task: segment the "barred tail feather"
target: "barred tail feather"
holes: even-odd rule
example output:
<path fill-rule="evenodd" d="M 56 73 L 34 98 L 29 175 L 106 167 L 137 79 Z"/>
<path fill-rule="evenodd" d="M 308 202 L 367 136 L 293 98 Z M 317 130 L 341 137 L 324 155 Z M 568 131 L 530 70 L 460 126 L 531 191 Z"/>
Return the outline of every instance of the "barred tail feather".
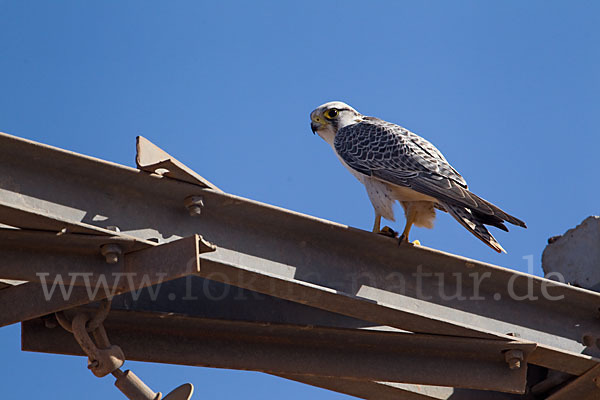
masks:
<path fill-rule="evenodd" d="M 469 231 L 478 238 L 490 247 L 499 253 L 506 252 L 498 242 L 487 229 L 482 221 L 467 208 L 462 206 L 444 203 L 443 205 L 450 214 L 462 225 Z"/>

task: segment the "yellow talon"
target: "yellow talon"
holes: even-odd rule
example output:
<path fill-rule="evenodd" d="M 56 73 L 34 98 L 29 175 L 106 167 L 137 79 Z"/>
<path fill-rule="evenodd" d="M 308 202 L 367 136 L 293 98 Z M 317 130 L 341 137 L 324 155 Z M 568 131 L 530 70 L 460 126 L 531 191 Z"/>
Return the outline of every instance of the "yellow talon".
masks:
<path fill-rule="evenodd" d="M 412 242 L 413 244 L 414 245 L 420 246 L 421 244 L 419 240 L 415 240 Z"/>

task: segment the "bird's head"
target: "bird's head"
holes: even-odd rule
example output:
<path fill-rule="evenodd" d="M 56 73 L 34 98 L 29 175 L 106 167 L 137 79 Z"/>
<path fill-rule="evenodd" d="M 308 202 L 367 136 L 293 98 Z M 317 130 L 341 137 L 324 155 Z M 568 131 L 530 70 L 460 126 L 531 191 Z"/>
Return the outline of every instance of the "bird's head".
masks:
<path fill-rule="evenodd" d="M 313 133 L 317 133 L 331 145 L 336 133 L 340 129 L 346 126 L 354 124 L 362 121 L 364 117 L 352 107 L 340 101 L 334 101 L 323 104 L 310 113 L 311 123 L 311 128 Z"/>

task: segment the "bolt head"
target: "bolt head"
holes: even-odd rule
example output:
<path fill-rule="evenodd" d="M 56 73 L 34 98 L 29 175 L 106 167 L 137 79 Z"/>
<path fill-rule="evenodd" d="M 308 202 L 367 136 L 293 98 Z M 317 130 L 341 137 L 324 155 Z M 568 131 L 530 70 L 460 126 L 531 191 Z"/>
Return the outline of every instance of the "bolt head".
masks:
<path fill-rule="evenodd" d="M 105 256 L 106 262 L 109 264 L 115 264 L 118 262 L 119 258 L 118 259 L 118 254 L 114 253 L 107 253 Z"/>
<path fill-rule="evenodd" d="M 521 363 L 519 359 L 510 359 L 509 361 L 508 359 L 509 368 L 512 370 L 518 369 L 521 367 Z"/>
<path fill-rule="evenodd" d="M 204 206 L 203 199 L 201 196 L 189 196 L 184 200 L 184 204 L 187 209 L 188 209 L 190 216 L 197 216 L 201 215 L 202 207 Z"/>
<path fill-rule="evenodd" d="M 113 243 L 101 245 L 101 253 L 105 258 L 106 262 L 109 264 L 116 264 L 119 260 L 119 258 L 122 253 L 121 247 L 119 245 Z"/>
<path fill-rule="evenodd" d="M 510 350 L 509 350 L 504 353 L 505 359 L 505 360 L 508 364 L 508 365 L 511 370 L 518 369 L 521 367 L 521 361 L 523 361 L 524 357 L 523 351 L 519 350 L 512 349 Z"/>
<path fill-rule="evenodd" d="M 201 215 L 202 209 L 201 211 L 201 207 L 196 205 L 193 205 L 188 208 L 188 209 L 190 216 L 197 216 Z"/>

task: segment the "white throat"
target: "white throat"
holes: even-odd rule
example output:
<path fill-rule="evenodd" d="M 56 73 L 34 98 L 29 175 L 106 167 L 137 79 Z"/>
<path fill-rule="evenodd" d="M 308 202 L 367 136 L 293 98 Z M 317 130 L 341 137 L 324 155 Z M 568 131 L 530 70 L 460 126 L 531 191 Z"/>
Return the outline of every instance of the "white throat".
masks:
<path fill-rule="evenodd" d="M 333 144 L 335 137 L 336 132 L 330 127 L 326 127 L 328 128 L 318 131 L 317 130 L 317 134 L 331 146 L 333 147 Z"/>

